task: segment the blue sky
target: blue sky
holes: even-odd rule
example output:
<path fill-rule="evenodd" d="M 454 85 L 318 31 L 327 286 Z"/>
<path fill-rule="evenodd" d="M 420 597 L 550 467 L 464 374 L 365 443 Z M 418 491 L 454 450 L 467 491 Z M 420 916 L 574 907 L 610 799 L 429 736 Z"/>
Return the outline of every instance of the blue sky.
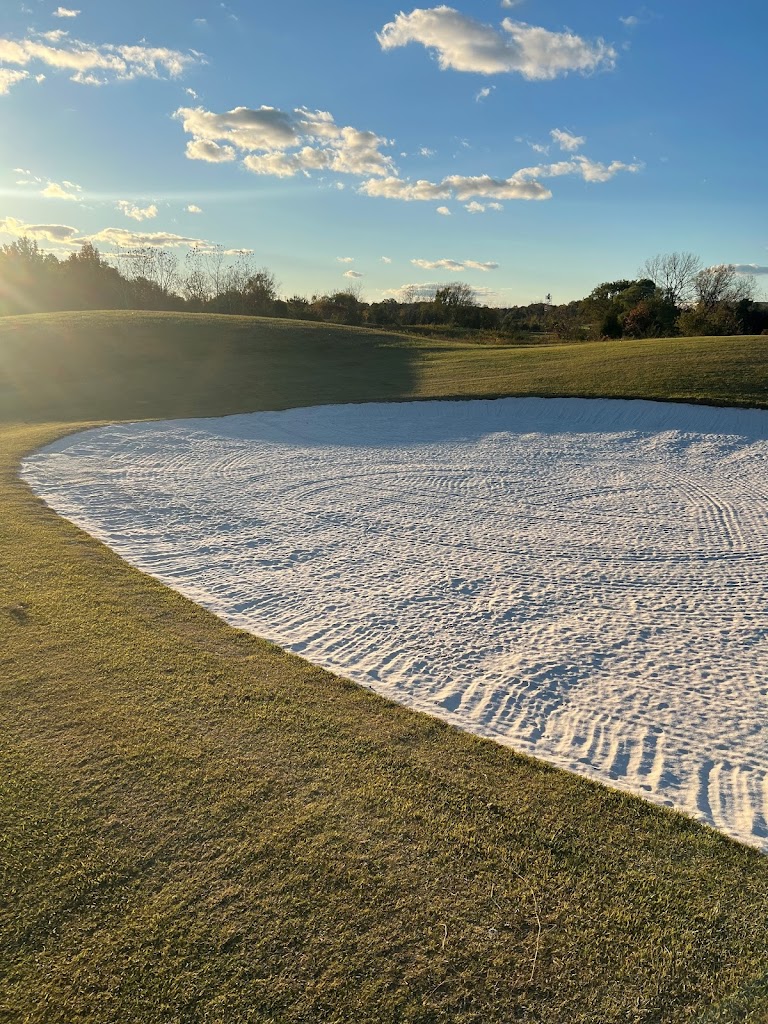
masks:
<path fill-rule="evenodd" d="M 252 250 L 254 262 L 272 269 L 285 295 L 332 291 L 354 285 L 371 301 L 402 288 L 462 279 L 495 305 L 540 301 L 549 292 L 556 303 L 581 297 L 601 281 L 634 276 L 645 259 L 663 251 L 691 250 L 705 262 L 754 266 L 761 292 L 768 283 L 766 72 L 767 5 L 749 0 L 733 7 L 673 0 L 647 7 L 629 0 L 598 0 L 576 6 L 555 0 L 456 0 L 451 6 L 413 7 L 371 0 L 365 3 L 265 2 L 258 0 L 72 0 L 72 4 L 8 0 L 0 28 L 0 243 L 26 233 L 61 255 L 90 238 L 107 256 L 118 247 L 167 243 L 181 256 L 194 243 Z"/>

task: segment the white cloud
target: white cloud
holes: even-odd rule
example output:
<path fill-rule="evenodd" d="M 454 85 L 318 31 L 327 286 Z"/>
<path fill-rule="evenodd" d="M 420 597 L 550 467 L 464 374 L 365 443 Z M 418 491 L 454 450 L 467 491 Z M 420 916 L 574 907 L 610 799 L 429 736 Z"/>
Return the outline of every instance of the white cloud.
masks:
<path fill-rule="evenodd" d="M 753 264 L 732 264 L 728 265 L 738 274 L 751 275 L 768 275 L 768 266 Z"/>
<path fill-rule="evenodd" d="M 158 209 L 156 205 L 152 204 L 144 208 L 141 208 L 128 200 L 121 200 L 116 203 L 116 208 L 122 212 L 126 217 L 140 222 L 149 219 L 154 219 L 158 213 Z"/>
<path fill-rule="evenodd" d="M 53 12 L 53 16 L 59 18 L 75 18 L 82 12 L 79 10 L 74 10 L 59 6 L 56 11 Z"/>
<path fill-rule="evenodd" d="M 24 67 L 38 62 L 56 70 L 72 72 L 71 79 L 81 84 L 99 85 L 114 81 L 126 81 L 141 77 L 159 78 L 164 74 L 177 78 L 188 66 L 204 62 L 200 54 L 194 52 L 184 53 L 170 49 L 132 45 L 110 45 L 95 46 L 71 39 L 60 30 L 45 37 L 16 40 L 0 36 L 0 62 Z"/>
<path fill-rule="evenodd" d="M 412 183 L 393 176 L 389 176 L 382 179 L 371 179 L 361 184 L 359 192 L 372 197 L 378 197 L 400 199 L 407 201 L 426 201 L 451 198 L 452 192 L 449 186 L 422 179 Z"/>
<path fill-rule="evenodd" d="M 82 197 L 76 193 L 81 191 L 80 187 L 70 182 L 65 182 L 62 184 L 55 182 L 49 182 L 40 194 L 47 198 L 53 198 L 72 201 L 77 201 Z"/>
<path fill-rule="evenodd" d="M 332 146 L 333 160 L 329 165 L 331 170 L 341 173 L 347 173 L 360 176 L 368 174 L 385 174 L 392 168 L 392 160 L 379 152 L 379 147 L 386 145 L 386 140 L 369 131 L 359 131 L 349 126 L 341 129 L 341 144 Z"/>
<path fill-rule="evenodd" d="M 392 262 L 391 258 L 384 256 L 381 257 L 381 262 L 385 263 L 386 264 L 391 264 Z"/>
<path fill-rule="evenodd" d="M 553 129 L 550 132 L 551 139 L 558 144 L 561 150 L 572 152 L 576 151 L 586 143 L 586 138 L 574 135 L 566 131 L 559 129 Z"/>
<path fill-rule="evenodd" d="M 498 269 L 499 264 L 494 262 L 480 262 L 472 260 L 458 261 L 450 259 L 440 259 L 435 261 L 431 261 L 423 259 L 412 259 L 410 262 L 414 265 L 424 269 L 444 269 L 457 272 L 467 270 L 477 270 L 485 272 Z"/>
<path fill-rule="evenodd" d="M 188 159 L 200 160 L 213 163 L 224 162 L 229 162 L 236 159 L 236 154 L 234 149 L 229 146 L 221 146 L 214 142 L 208 141 L 201 139 L 193 139 L 188 142 L 186 148 L 186 155 Z"/>
<path fill-rule="evenodd" d="M 419 156 L 427 158 L 431 157 L 435 155 L 435 151 L 425 146 L 421 146 L 418 152 Z"/>
<path fill-rule="evenodd" d="M 69 37 L 69 31 L 62 29 L 58 29 L 39 33 L 35 33 L 36 37 L 54 43 L 59 42 Z"/>
<path fill-rule="evenodd" d="M 361 273 L 353 270 L 348 270 L 342 275 L 346 278 L 353 279 L 359 279 L 365 276 Z"/>
<path fill-rule="evenodd" d="M 472 213 L 484 212 L 485 206 L 476 200 L 548 200 L 553 194 L 537 179 L 573 175 L 578 176 L 589 183 L 606 182 L 622 171 L 636 173 L 643 166 L 638 163 L 628 164 L 618 161 L 605 164 L 591 160 L 583 155 L 577 155 L 569 160 L 522 168 L 506 179 L 498 179 L 487 175 L 471 176 L 451 175 L 437 183 L 422 179 L 411 182 L 392 176 L 367 180 L 361 184 L 359 191 L 367 196 L 408 201 L 428 201 L 454 199 L 468 204 L 466 208 Z"/>
<path fill-rule="evenodd" d="M 0 221 L 0 232 L 16 237 L 27 237 L 36 241 L 45 241 L 57 244 L 66 244 L 76 239 L 79 233 L 77 228 L 66 225 L 54 224 L 29 224 L 12 217 L 8 217 Z"/>
<path fill-rule="evenodd" d="M 196 27 L 203 28 L 207 27 L 208 23 L 206 18 L 193 18 L 193 23 Z"/>
<path fill-rule="evenodd" d="M 424 269 L 434 269 L 461 270 L 465 269 L 463 263 L 448 259 L 444 259 L 435 261 L 429 261 L 422 259 L 413 259 L 409 262 Z"/>
<path fill-rule="evenodd" d="M 45 198 L 75 201 L 82 200 L 82 186 L 64 179 L 61 183 L 33 174 L 29 169 L 15 168 L 14 173 L 24 176 L 15 183 L 21 186 L 43 186 L 38 193 Z"/>
<path fill-rule="evenodd" d="M 25 71 L 21 71 L 4 68 L 0 68 L 0 95 L 7 95 L 12 87 L 18 83 L 30 77 L 29 73 Z"/>
<path fill-rule="evenodd" d="M 336 257 L 337 262 L 348 264 L 354 262 L 354 257 Z"/>
<path fill-rule="evenodd" d="M 488 176 L 465 177 L 453 175 L 438 183 L 422 180 L 411 183 L 395 177 L 368 180 L 360 186 L 360 192 L 369 196 L 412 201 L 431 201 L 455 198 L 460 201 L 469 200 L 476 196 L 498 199 L 516 199 L 539 200 L 551 198 L 551 192 L 538 182 L 517 180 L 514 176 L 508 179 L 495 179 Z"/>
<path fill-rule="evenodd" d="M 437 213 L 443 216 L 451 216 L 451 211 L 448 207 L 444 206 L 439 206 L 436 210 Z"/>
<path fill-rule="evenodd" d="M 16 237 L 27 237 L 31 239 L 70 247 L 87 242 L 98 244 L 110 244 L 122 249 L 132 249 L 146 247 L 168 248 L 175 247 L 196 247 L 203 250 L 210 250 L 214 248 L 211 242 L 202 239 L 183 236 L 165 232 L 142 233 L 120 228 L 107 228 L 92 234 L 82 234 L 78 228 L 69 225 L 53 224 L 30 224 L 9 216 L 0 222 L 0 232 Z"/>
<path fill-rule="evenodd" d="M 240 106 L 221 115 L 200 108 L 180 108 L 172 115 L 182 122 L 184 130 L 195 138 L 216 142 L 224 140 L 229 144 L 243 151 L 278 149 L 293 145 L 298 137 L 292 115 L 275 108 L 263 106 L 256 111 Z"/>
<path fill-rule="evenodd" d="M 165 232 L 152 232 L 146 233 L 136 232 L 121 228 L 106 228 L 87 237 L 87 241 L 110 244 L 120 248 L 137 248 L 146 247 L 169 248 L 190 246 L 205 249 L 212 249 L 211 243 L 202 239 L 183 236 Z"/>
<path fill-rule="evenodd" d="M 624 17 L 620 17 L 619 20 L 625 27 L 632 28 L 636 27 L 640 22 L 640 17 L 633 15 Z"/>
<path fill-rule="evenodd" d="M 382 294 L 391 296 L 401 302 L 433 301 L 436 290 L 444 285 L 430 281 L 429 283 L 414 283 L 404 284 L 396 288 L 383 290 Z"/>
<path fill-rule="evenodd" d="M 613 161 L 609 164 L 604 164 L 590 159 L 582 155 L 578 155 L 569 160 L 538 166 L 523 168 L 516 172 L 513 178 L 519 181 L 534 181 L 543 177 L 557 177 L 567 175 L 576 175 L 588 182 L 606 182 L 622 171 L 637 173 L 643 166 L 639 163 L 626 164 L 620 161 Z"/>
<path fill-rule="evenodd" d="M 202 214 L 203 210 L 195 204 L 190 204 L 185 208 L 187 212 L 193 214 Z"/>
<path fill-rule="evenodd" d="M 504 8 L 512 8 L 521 4 L 524 0 L 501 0 L 501 6 Z"/>
<path fill-rule="evenodd" d="M 248 156 L 243 160 L 243 164 L 247 169 L 256 174 L 273 176 L 278 178 L 293 177 L 301 168 L 301 159 L 294 155 L 288 155 L 282 152 L 273 152 L 265 154 Z"/>
<path fill-rule="evenodd" d="M 475 99 L 476 102 L 480 102 L 482 100 L 487 98 L 495 87 L 484 87 L 476 94 Z"/>
<path fill-rule="evenodd" d="M 394 170 L 391 158 L 380 151 L 388 142 L 374 133 L 336 124 L 331 113 L 300 108 L 287 112 L 266 105 L 256 109 L 238 107 L 221 114 L 198 108 L 179 108 L 174 115 L 192 137 L 185 152 L 189 158 L 213 162 L 231 161 L 244 153 L 243 164 L 252 173 L 283 177 L 320 170 L 360 176 L 389 174 Z"/>
<path fill-rule="evenodd" d="M 432 9 L 415 9 L 410 14 L 400 13 L 378 33 L 377 38 L 383 50 L 388 50 L 416 42 L 436 51 L 441 69 L 490 74 L 516 72 L 531 80 L 553 79 L 570 71 L 590 72 L 600 67 L 613 68 L 617 52 L 600 38 L 592 44 L 570 32 L 557 33 L 506 18 L 501 23 L 503 32 L 474 20 L 447 6 L 440 6 Z"/>
<path fill-rule="evenodd" d="M 379 290 L 382 295 L 395 297 L 399 301 L 406 302 L 433 301 L 437 289 L 445 287 L 445 281 L 441 282 L 423 282 L 404 284 L 398 288 Z M 472 291 L 477 299 L 490 303 L 497 303 L 499 298 L 498 293 L 492 289 L 480 286 L 472 286 Z"/>
<path fill-rule="evenodd" d="M 472 214 L 478 214 L 483 213 L 489 210 L 499 211 L 503 210 L 503 204 L 496 202 L 491 202 L 482 204 L 473 200 L 473 201 L 465 205 L 465 209 Z"/>
<path fill-rule="evenodd" d="M 498 268 L 500 264 L 493 262 L 480 262 L 469 260 L 464 262 L 465 269 L 473 269 L 487 272 Z"/>

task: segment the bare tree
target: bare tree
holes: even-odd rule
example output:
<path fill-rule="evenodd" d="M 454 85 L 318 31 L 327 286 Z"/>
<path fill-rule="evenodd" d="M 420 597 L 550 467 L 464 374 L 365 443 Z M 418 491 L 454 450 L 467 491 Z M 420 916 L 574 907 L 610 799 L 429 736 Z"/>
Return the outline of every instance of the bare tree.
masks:
<path fill-rule="evenodd" d="M 224 248 L 221 244 L 202 250 L 203 258 L 208 276 L 213 298 L 217 298 L 228 288 L 225 282 L 226 266 L 226 258 Z"/>
<path fill-rule="evenodd" d="M 185 257 L 183 275 L 181 281 L 181 291 L 185 299 L 189 302 L 200 308 L 211 298 L 211 288 L 208 273 L 203 261 L 203 254 L 199 247 L 195 246 L 188 251 Z"/>
<path fill-rule="evenodd" d="M 152 265 L 152 275 L 151 279 L 165 293 L 170 294 L 174 292 L 179 282 L 179 268 L 177 254 L 167 249 L 155 249 Z"/>
<path fill-rule="evenodd" d="M 697 273 L 693 281 L 696 302 L 707 309 L 712 309 L 720 304 L 735 305 L 741 301 L 753 299 L 756 289 L 754 276 L 739 274 L 734 266 L 722 264 L 704 268 Z"/>
<path fill-rule="evenodd" d="M 132 249 L 120 250 L 119 257 L 123 270 L 124 276 L 130 280 L 136 280 L 140 278 L 147 280 L 152 280 L 153 274 L 153 264 L 155 256 L 155 250 L 150 247 L 137 247 Z"/>
<path fill-rule="evenodd" d="M 437 303 L 452 307 L 464 307 L 473 306 L 477 304 L 476 294 L 470 286 L 462 282 L 457 281 L 438 287 L 435 292 L 434 301 Z"/>
<path fill-rule="evenodd" d="M 660 254 L 645 261 L 639 272 L 639 276 L 650 279 L 662 293 L 665 299 L 679 307 L 690 301 L 694 294 L 694 279 L 702 268 L 700 258 L 689 252 L 674 252 L 667 254 Z"/>
<path fill-rule="evenodd" d="M 236 255 L 235 263 L 227 265 L 223 285 L 223 292 L 242 293 L 246 291 L 249 281 L 257 272 L 253 265 L 252 254 L 251 250 L 239 250 Z"/>

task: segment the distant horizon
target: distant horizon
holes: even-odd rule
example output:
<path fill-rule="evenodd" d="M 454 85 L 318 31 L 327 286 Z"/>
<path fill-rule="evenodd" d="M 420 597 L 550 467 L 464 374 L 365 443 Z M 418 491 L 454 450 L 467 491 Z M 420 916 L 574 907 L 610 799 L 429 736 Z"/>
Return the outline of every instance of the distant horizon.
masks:
<path fill-rule="evenodd" d="M 89 240 L 108 258 L 117 246 L 161 245 L 179 253 L 202 244 L 252 250 L 255 263 L 272 271 L 283 295 L 326 293 L 357 287 L 366 303 L 397 296 L 401 289 L 465 281 L 486 305 L 506 307 L 542 302 L 549 293 L 555 305 L 581 299 L 602 281 L 637 277 L 644 261 L 662 252 L 691 251 L 706 265 L 730 264 L 756 276 L 759 300 L 765 298 L 768 270 L 764 174 L 768 153 L 760 83 L 768 11 L 753 11 L 749 24 L 711 8 L 665 10 L 599 1 L 577 12 L 560 0 L 463 0 L 455 6 L 404 8 L 375 0 L 362 8 L 336 4 L 252 5 L 240 0 L 106 5 L 84 0 L 71 8 L 37 0 L 21 1 L 6 13 L 0 36 L 0 106 L 6 118 L 0 171 L 0 245 L 27 235 L 60 258 Z"/>

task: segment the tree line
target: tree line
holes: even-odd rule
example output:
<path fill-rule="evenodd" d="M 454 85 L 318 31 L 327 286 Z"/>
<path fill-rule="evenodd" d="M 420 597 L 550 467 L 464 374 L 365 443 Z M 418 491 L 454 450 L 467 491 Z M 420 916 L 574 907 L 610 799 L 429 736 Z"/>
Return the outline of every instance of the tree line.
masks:
<path fill-rule="evenodd" d="M 753 334 L 768 331 L 768 304 L 755 301 L 755 279 L 728 265 L 705 267 L 695 255 L 684 252 L 659 255 L 644 262 L 636 278 L 601 283 L 582 299 L 557 305 L 547 296 L 543 302 L 504 308 L 483 305 L 471 287 L 460 281 L 433 287 L 426 296 L 413 288 L 403 290 L 400 297 L 365 303 L 356 288 L 306 296 L 281 297 L 272 271 L 255 265 L 251 252 L 227 252 L 221 247 L 191 249 L 183 260 L 170 250 L 149 247 L 115 252 L 107 259 L 89 242 L 63 259 L 42 250 L 34 240 L 23 238 L 0 248 L 0 315 L 66 310 L 109 309 L 169 310 L 280 317 L 479 337 L 485 340 L 537 340 L 549 337 L 574 340 L 711 335 Z"/>

